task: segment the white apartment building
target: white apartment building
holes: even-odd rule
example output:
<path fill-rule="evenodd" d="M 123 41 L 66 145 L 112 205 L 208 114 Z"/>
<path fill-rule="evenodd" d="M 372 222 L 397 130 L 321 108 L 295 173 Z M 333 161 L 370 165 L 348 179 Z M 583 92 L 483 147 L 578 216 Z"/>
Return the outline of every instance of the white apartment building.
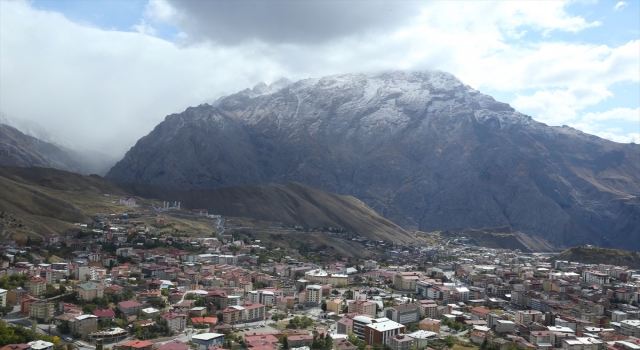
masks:
<path fill-rule="evenodd" d="M 601 285 L 609 283 L 610 278 L 608 274 L 596 271 L 584 271 L 582 275 L 583 281 L 584 283 L 595 284 Z"/>

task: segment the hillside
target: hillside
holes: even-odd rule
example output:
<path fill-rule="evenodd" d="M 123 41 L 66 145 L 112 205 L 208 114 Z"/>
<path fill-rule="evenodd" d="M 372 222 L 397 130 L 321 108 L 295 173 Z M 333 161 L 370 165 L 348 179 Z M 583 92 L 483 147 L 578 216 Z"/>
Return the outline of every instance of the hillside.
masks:
<path fill-rule="evenodd" d="M 51 168 L 85 174 L 105 174 L 109 168 L 115 161 L 110 157 L 95 151 L 72 149 L 29 135 L 25 134 L 16 128 L 6 124 L 2 124 L 3 119 L 0 113 L 0 166 L 41 167 Z"/>
<path fill-rule="evenodd" d="M 299 184 L 291 183 L 285 185 L 265 184 L 254 186 L 233 187 L 214 190 L 169 190 L 155 186 L 118 183 L 104 179 L 96 175 L 86 176 L 52 169 L 36 168 L 0 167 L 0 211 L 9 213 L 23 222 L 26 228 L 12 228 L 15 233 L 40 235 L 72 227 L 74 222 L 88 222 L 97 212 L 110 213 L 122 211 L 126 208 L 115 204 L 120 196 L 135 196 L 144 206 L 138 210 L 147 209 L 152 205 L 159 207 L 162 201 L 181 201 L 183 208 L 206 208 L 212 213 L 235 217 L 248 217 L 260 220 L 281 222 L 293 226 L 299 225 L 310 228 L 325 227 L 339 227 L 370 239 L 382 239 L 397 242 L 411 242 L 415 239 L 400 227 L 381 217 L 354 197 L 334 195 Z"/>
<path fill-rule="evenodd" d="M 589 244 L 640 250 L 640 145 L 616 143 L 566 127 L 547 126 L 465 85 L 452 75 L 441 72 L 394 72 L 377 75 L 350 74 L 303 80 L 293 83 L 283 81 L 271 86 L 262 84 L 218 100 L 213 104 L 187 108 L 184 112 L 170 115 L 137 143 L 105 176 L 116 181 L 156 185 L 176 189 L 211 189 L 233 186 L 296 182 L 328 192 L 355 196 L 384 217 L 406 228 L 430 232 L 458 228 L 508 227 L 531 236 L 537 236 L 558 246 Z"/>
<path fill-rule="evenodd" d="M 454 229 L 446 231 L 443 235 L 446 237 L 450 236 L 460 238 L 465 237 L 468 243 L 484 247 L 502 249 L 520 250 L 527 253 L 534 252 L 557 252 L 563 248 L 554 245 L 539 237 L 533 236 L 514 230 L 509 227 L 501 227 L 499 228 L 492 228 L 474 229 L 470 228 Z"/>
<path fill-rule="evenodd" d="M 561 260 L 562 261 L 577 262 L 589 264 L 606 264 L 622 266 L 627 266 L 634 269 L 640 269 L 640 252 L 635 252 L 617 249 L 610 249 L 591 246 L 581 246 L 568 249 L 557 255 L 552 258 L 553 261 Z"/>

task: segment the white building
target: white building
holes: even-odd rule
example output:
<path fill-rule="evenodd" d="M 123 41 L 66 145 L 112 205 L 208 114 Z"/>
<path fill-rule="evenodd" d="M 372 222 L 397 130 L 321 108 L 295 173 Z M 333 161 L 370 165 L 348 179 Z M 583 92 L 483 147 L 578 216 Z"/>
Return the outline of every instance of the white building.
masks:
<path fill-rule="evenodd" d="M 1 307 L 5 307 L 6 305 L 7 294 L 8 290 L 0 289 L 0 305 Z"/>
<path fill-rule="evenodd" d="M 622 335 L 629 336 L 640 337 L 640 320 L 625 320 L 620 322 L 620 332 Z"/>
<path fill-rule="evenodd" d="M 609 283 L 610 278 L 608 274 L 596 271 L 584 271 L 582 275 L 584 284 L 585 283 L 587 283 L 601 285 Z"/>

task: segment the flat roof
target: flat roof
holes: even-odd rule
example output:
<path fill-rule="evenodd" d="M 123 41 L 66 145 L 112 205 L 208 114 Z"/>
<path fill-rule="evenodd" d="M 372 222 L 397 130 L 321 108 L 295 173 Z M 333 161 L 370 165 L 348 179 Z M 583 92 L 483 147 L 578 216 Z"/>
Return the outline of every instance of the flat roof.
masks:
<path fill-rule="evenodd" d="M 202 334 L 197 334 L 192 336 L 192 339 L 201 340 L 203 341 L 215 339 L 220 337 L 224 337 L 224 334 L 214 333 L 204 333 Z"/>

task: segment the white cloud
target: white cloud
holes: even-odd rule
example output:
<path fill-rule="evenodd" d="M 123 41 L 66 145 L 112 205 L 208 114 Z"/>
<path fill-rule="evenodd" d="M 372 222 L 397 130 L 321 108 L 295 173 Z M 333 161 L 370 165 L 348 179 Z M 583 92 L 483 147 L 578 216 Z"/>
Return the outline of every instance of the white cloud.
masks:
<path fill-rule="evenodd" d="M 569 123 L 568 125 L 574 128 L 593 135 L 616 142 L 623 143 L 629 143 L 633 142 L 640 145 L 640 127 L 635 129 L 625 131 L 618 128 L 608 128 L 604 125 L 590 122 L 578 122 L 576 123 Z"/>
<path fill-rule="evenodd" d="M 532 96 L 517 96 L 515 100 L 511 103 L 514 108 L 537 117 L 536 119 L 551 125 L 559 125 L 574 120 L 577 116 L 577 112 L 588 106 L 596 104 L 613 95 L 612 93 L 602 86 L 593 85 L 584 87 L 572 88 L 565 90 L 544 90 L 536 91 Z"/>
<path fill-rule="evenodd" d="M 623 1 L 620 1 L 613 7 L 613 11 L 620 11 L 626 7 L 627 5 L 627 3 Z"/>
<path fill-rule="evenodd" d="M 633 122 L 637 123 L 640 128 L 640 107 L 635 109 L 625 108 L 617 108 L 604 112 L 588 113 L 582 117 L 582 120 L 589 121 L 594 121 L 617 120 Z"/>
<path fill-rule="evenodd" d="M 566 13 L 564 2 L 473 1 L 469 2 L 410 2 L 424 7 L 388 26 L 394 30 L 377 31 L 366 21 L 322 38 L 317 32 L 297 37 L 295 45 L 289 42 L 268 43 L 252 37 L 260 28 L 261 22 L 256 23 L 238 40 L 223 45 L 212 43 L 214 38 L 197 42 L 193 38 L 207 38 L 206 26 L 179 26 L 178 45 L 153 36 L 158 25 L 208 19 L 205 12 L 198 16 L 185 17 L 189 12 L 175 4 L 162 0 L 152 0 L 146 8 L 144 17 L 134 28 L 135 32 L 117 32 L 74 23 L 57 13 L 36 10 L 25 1 L 0 1 L 0 110 L 10 115 L 34 120 L 92 148 L 121 154 L 169 114 L 206 101 L 211 101 L 221 93 L 238 91 L 262 81 L 269 83 L 281 77 L 296 79 L 348 72 L 372 72 L 396 69 L 416 70 L 439 69 L 453 73 L 466 83 L 476 88 L 489 88 L 501 91 L 539 90 L 528 95 L 522 92 L 512 104 L 535 117 L 550 123 L 574 121 L 583 110 L 611 96 L 610 86 L 615 83 L 639 81 L 640 39 L 616 47 L 580 43 L 557 42 L 550 39 L 556 31 L 573 33 L 598 27 L 601 23 L 586 21 L 583 17 Z M 521 41 L 529 33 L 543 33 L 549 38 L 535 42 Z"/>
<path fill-rule="evenodd" d="M 139 33 L 152 36 L 156 36 L 156 30 L 149 24 L 143 19 L 142 19 L 139 24 L 132 26 L 132 29 Z"/>

